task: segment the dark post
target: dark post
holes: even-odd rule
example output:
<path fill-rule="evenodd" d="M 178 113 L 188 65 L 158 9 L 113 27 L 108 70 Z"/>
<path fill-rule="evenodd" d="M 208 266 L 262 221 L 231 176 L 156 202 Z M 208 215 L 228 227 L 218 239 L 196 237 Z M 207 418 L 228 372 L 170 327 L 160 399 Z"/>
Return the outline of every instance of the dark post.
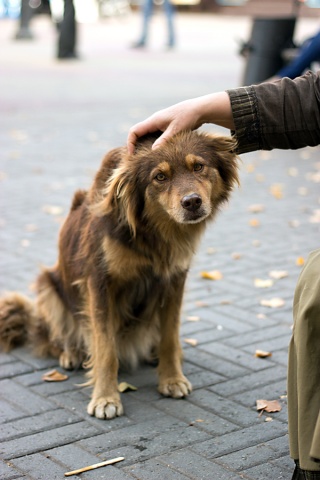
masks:
<path fill-rule="evenodd" d="M 284 65 L 284 61 L 282 57 L 282 49 L 289 47 L 293 44 L 293 38 L 296 21 L 296 16 L 287 18 L 256 18 L 254 21 L 250 40 L 242 48 L 240 53 L 246 58 L 246 66 L 242 84 L 247 85 L 256 84 L 268 79 L 272 76 Z"/>

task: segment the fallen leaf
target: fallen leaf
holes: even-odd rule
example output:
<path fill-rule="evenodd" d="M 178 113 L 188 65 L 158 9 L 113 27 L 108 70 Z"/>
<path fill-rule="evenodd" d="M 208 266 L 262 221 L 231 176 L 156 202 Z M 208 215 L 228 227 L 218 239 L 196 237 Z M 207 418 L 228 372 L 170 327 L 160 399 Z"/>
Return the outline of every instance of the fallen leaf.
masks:
<path fill-rule="evenodd" d="M 68 375 L 62 373 L 54 369 L 46 373 L 42 376 L 42 380 L 49 382 L 59 382 L 64 381 L 68 379 Z"/>
<path fill-rule="evenodd" d="M 296 265 L 299 266 L 303 266 L 304 264 L 304 258 L 302 257 L 298 257 L 296 260 Z"/>
<path fill-rule="evenodd" d="M 309 219 L 310 223 L 320 223 L 320 209 L 316 209 L 318 210 L 314 210 L 313 214 Z"/>
<path fill-rule="evenodd" d="M 300 226 L 300 221 L 298 220 L 290 220 L 288 223 L 291 228 L 296 228 Z"/>
<path fill-rule="evenodd" d="M 256 278 L 254 281 L 254 286 L 257 288 L 268 288 L 272 286 L 273 286 L 273 280 L 269 279 L 264 280 L 262 279 Z"/>
<path fill-rule="evenodd" d="M 233 255 L 231 255 L 234 260 L 238 260 L 242 258 L 242 254 L 235 252 L 233 253 L 231 254 Z"/>
<path fill-rule="evenodd" d="M 186 338 L 185 337 L 184 342 L 192 346 L 196 346 L 198 343 L 199 342 L 195 339 L 191 338 Z"/>
<path fill-rule="evenodd" d="M 45 205 L 42 207 L 42 211 L 46 213 L 54 216 L 62 214 L 63 210 L 63 208 L 58 206 L 49 205 Z"/>
<path fill-rule="evenodd" d="M 252 218 L 251 220 L 250 218 L 249 225 L 252 227 L 256 227 L 260 226 L 260 221 L 258 219 L 254 218 Z"/>
<path fill-rule="evenodd" d="M 255 352 L 255 356 L 258 358 L 266 358 L 272 356 L 272 353 L 271 352 L 267 352 L 262 350 L 256 350 Z"/>
<path fill-rule="evenodd" d="M 271 400 L 258 399 L 260 400 L 256 400 L 256 404 L 258 412 L 259 411 L 265 411 L 269 413 L 272 413 L 281 411 L 282 408 L 278 400 Z"/>
<path fill-rule="evenodd" d="M 216 270 L 212 271 L 209 271 L 211 272 L 205 271 L 201 272 L 201 277 L 205 279 L 216 280 L 221 280 L 223 277 L 222 273 L 220 271 Z"/>
<path fill-rule="evenodd" d="M 303 196 L 309 195 L 308 194 L 308 189 L 305 187 L 299 187 L 298 190 L 298 195 Z"/>
<path fill-rule="evenodd" d="M 266 417 L 265 420 L 265 422 L 272 422 L 273 421 L 272 417 Z"/>
<path fill-rule="evenodd" d="M 283 192 L 283 185 L 281 184 L 272 184 L 270 188 L 270 192 L 274 197 L 278 199 L 282 199 L 284 195 Z"/>
<path fill-rule="evenodd" d="M 196 306 L 201 307 L 208 307 L 209 305 L 208 303 L 201 301 L 197 301 L 195 302 Z"/>
<path fill-rule="evenodd" d="M 252 244 L 254 247 L 258 247 L 261 246 L 261 241 L 256 239 L 257 240 L 253 240 L 252 243 Z"/>
<path fill-rule="evenodd" d="M 290 167 L 288 171 L 288 175 L 292 177 L 297 177 L 299 173 L 298 169 L 295 167 Z"/>
<path fill-rule="evenodd" d="M 249 173 L 250 173 L 254 172 L 255 168 L 255 165 L 251 164 L 249 164 L 245 166 L 246 171 Z"/>
<path fill-rule="evenodd" d="M 121 393 L 123 393 L 127 391 L 135 391 L 138 389 L 135 386 L 126 382 L 122 382 L 118 384 L 118 391 Z"/>
<path fill-rule="evenodd" d="M 259 313 L 258 315 L 257 313 L 257 318 L 260 319 L 266 319 L 267 318 L 265 314 L 261 313 Z"/>
<path fill-rule="evenodd" d="M 274 279 L 280 279 L 284 278 L 288 276 L 288 272 L 286 271 L 277 270 L 273 270 L 269 272 L 269 276 Z"/>
<path fill-rule="evenodd" d="M 250 212 L 255 213 L 259 213 L 263 211 L 264 211 L 265 208 L 263 204 L 254 204 L 250 206 L 249 205 L 248 209 Z"/>
<path fill-rule="evenodd" d="M 187 320 L 191 322 L 196 322 L 200 321 L 200 317 L 198 316 L 189 316 L 188 315 Z"/>
<path fill-rule="evenodd" d="M 260 305 L 272 308 L 278 308 L 284 306 L 285 302 L 283 299 L 276 297 L 273 298 L 268 300 L 269 299 L 264 299 L 260 301 Z"/>

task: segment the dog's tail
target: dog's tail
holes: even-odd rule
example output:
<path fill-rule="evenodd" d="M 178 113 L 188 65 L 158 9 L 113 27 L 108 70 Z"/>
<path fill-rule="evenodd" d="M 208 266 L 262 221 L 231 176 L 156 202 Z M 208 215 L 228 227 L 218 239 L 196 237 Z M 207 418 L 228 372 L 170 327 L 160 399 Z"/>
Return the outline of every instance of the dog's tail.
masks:
<path fill-rule="evenodd" d="M 45 322 L 41 321 L 37 312 L 36 303 L 27 297 L 19 293 L 13 292 L 6 295 L 0 299 L 0 347 L 3 351 L 7 352 L 19 346 L 26 345 L 31 346 L 35 353 L 39 356 L 46 356 L 50 354 L 58 355 L 54 347 L 50 344 L 48 327 Z"/>

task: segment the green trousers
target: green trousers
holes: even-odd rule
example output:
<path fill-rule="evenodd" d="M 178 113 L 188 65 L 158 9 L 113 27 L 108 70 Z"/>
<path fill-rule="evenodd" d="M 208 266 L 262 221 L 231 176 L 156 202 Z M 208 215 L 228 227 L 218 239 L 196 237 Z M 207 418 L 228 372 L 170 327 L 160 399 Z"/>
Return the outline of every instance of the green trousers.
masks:
<path fill-rule="evenodd" d="M 294 320 L 293 333 L 289 349 L 288 376 L 288 407 L 289 429 L 290 455 L 294 460 L 298 460 L 301 469 L 320 473 L 320 334 L 320 249 L 311 253 L 300 275 L 295 293 L 293 310 Z"/>

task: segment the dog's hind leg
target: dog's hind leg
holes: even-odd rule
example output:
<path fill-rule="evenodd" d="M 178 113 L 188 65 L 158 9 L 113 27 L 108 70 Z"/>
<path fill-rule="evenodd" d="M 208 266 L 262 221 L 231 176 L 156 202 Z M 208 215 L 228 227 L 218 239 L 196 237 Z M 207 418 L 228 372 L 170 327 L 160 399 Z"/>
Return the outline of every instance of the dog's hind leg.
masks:
<path fill-rule="evenodd" d="M 38 279 L 38 288 L 37 309 L 46 324 L 49 331 L 49 341 L 60 348 L 59 363 L 62 368 L 69 370 L 79 367 L 84 359 L 83 347 L 82 330 L 79 324 L 63 302 L 58 292 L 59 288 L 56 271 L 54 270 L 44 270 Z"/>

